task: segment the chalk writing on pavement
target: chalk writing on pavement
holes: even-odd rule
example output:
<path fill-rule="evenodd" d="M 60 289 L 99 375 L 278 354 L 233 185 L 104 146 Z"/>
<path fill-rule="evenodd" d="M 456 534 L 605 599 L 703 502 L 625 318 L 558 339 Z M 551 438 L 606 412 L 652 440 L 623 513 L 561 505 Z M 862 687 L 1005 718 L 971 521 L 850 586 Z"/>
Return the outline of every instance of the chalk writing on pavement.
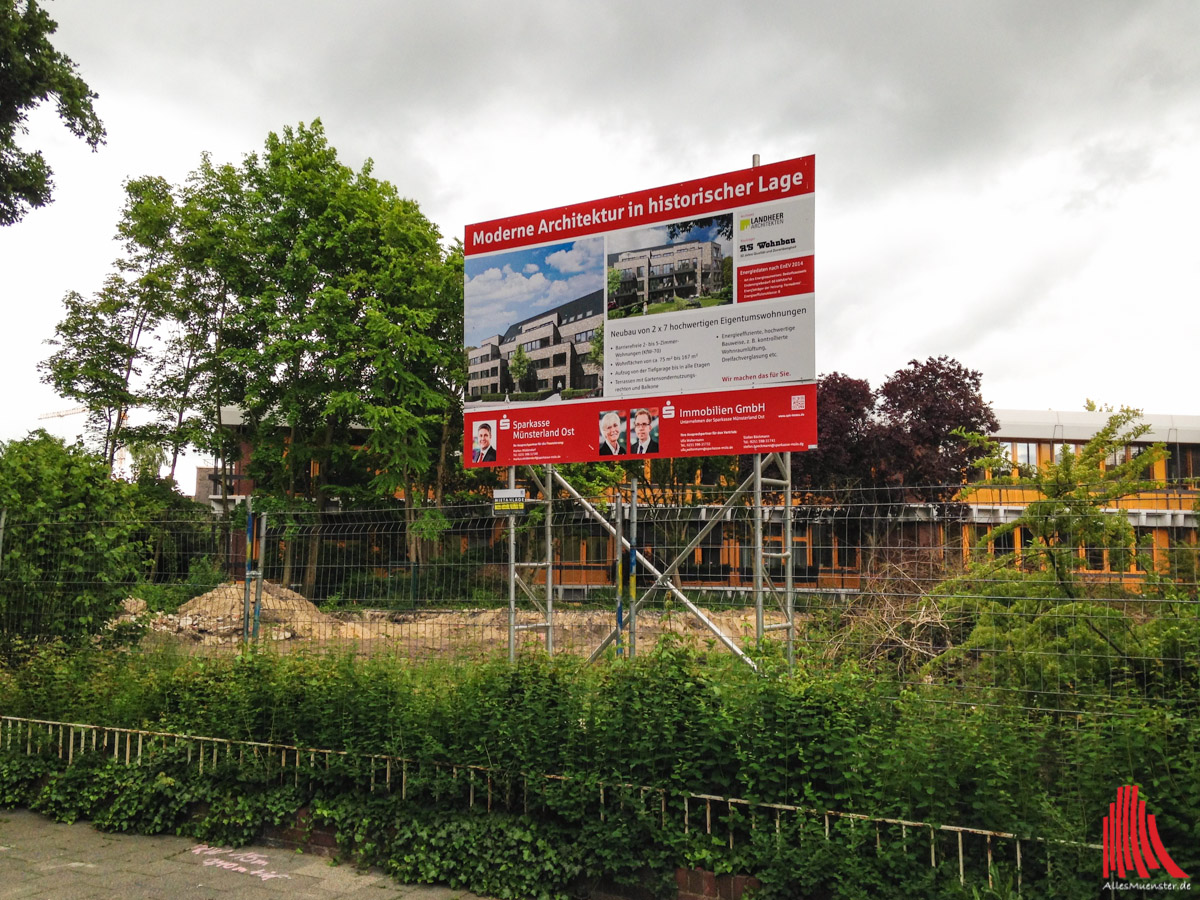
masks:
<path fill-rule="evenodd" d="M 269 861 L 265 856 L 251 851 L 240 851 L 225 847 L 215 847 L 205 844 L 199 844 L 192 848 L 192 854 L 204 856 L 203 865 L 215 867 L 238 873 L 243 873 L 266 881 L 277 878 L 290 879 L 290 875 L 267 870 Z"/>

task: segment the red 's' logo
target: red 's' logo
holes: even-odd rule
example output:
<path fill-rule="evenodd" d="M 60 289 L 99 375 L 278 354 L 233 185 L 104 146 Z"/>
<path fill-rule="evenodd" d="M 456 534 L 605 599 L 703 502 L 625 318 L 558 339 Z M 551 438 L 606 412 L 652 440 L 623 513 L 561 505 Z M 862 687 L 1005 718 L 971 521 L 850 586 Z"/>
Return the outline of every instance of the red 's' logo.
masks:
<path fill-rule="evenodd" d="M 1122 879 L 1135 872 L 1139 878 L 1149 878 L 1151 870 L 1162 868 L 1174 879 L 1185 879 L 1189 877 L 1171 858 L 1164 847 L 1159 836 L 1154 815 L 1147 815 L 1145 800 L 1138 800 L 1138 787 L 1130 785 L 1118 787 L 1116 802 L 1109 805 L 1109 815 L 1104 818 L 1103 846 L 1104 850 L 1103 874 L 1106 878 L 1113 872 Z"/>

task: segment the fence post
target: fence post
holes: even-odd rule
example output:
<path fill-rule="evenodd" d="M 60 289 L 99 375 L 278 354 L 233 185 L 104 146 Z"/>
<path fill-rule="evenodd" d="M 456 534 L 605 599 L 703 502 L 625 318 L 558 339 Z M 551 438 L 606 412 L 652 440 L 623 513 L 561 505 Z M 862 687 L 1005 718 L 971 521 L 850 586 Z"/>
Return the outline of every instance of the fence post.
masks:
<path fill-rule="evenodd" d="M 264 573 L 263 554 L 265 542 L 267 517 L 266 513 L 259 515 L 257 539 L 258 544 L 255 597 L 253 616 L 253 638 L 257 641 L 259 635 L 262 601 Z"/>
<path fill-rule="evenodd" d="M 252 569 L 253 541 L 253 519 L 251 498 L 248 494 L 246 500 L 247 509 L 244 590 L 243 607 L 242 639 L 244 643 L 249 640 L 250 622 L 250 604 L 251 590 L 250 585 Z"/>

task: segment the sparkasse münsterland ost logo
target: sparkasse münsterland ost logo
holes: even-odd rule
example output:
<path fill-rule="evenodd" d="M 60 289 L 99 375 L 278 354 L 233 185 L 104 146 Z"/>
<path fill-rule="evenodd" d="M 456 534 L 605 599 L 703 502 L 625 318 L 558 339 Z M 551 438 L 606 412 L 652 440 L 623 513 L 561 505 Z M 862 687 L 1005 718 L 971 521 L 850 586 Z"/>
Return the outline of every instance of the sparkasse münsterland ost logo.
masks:
<path fill-rule="evenodd" d="M 1126 785 L 1117 789 L 1116 802 L 1109 805 L 1109 815 L 1104 818 L 1103 849 L 1103 874 L 1106 879 L 1113 873 L 1120 878 L 1135 876 L 1144 879 L 1150 878 L 1152 871 L 1162 868 L 1174 879 L 1190 878 L 1170 857 L 1159 836 L 1154 815 L 1147 815 L 1145 800 L 1138 800 L 1138 786 Z"/>

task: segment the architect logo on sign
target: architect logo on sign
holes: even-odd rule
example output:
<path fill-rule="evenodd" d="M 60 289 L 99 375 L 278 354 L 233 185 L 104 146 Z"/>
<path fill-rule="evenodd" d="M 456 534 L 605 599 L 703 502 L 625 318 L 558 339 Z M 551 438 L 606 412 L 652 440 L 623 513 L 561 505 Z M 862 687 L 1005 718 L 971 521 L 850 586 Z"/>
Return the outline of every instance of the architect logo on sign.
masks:
<path fill-rule="evenodd" d="M 1116 802 L 1109 805 L 1109 815 L 1104 818 L 1103 845 L 1103 874 L 1106 879 L 1113 874 L 1120 878 L 1133 877 L 1149 880 L 1152 871 L 1162 868 L 1173 880 L 1190 878 L 1171 858 L 1160 839 L 1154 815 L 1147 815 L 1145 800 L 1138 800 L 1138 787 L 1131 785 L 1118 787 Z"/>

